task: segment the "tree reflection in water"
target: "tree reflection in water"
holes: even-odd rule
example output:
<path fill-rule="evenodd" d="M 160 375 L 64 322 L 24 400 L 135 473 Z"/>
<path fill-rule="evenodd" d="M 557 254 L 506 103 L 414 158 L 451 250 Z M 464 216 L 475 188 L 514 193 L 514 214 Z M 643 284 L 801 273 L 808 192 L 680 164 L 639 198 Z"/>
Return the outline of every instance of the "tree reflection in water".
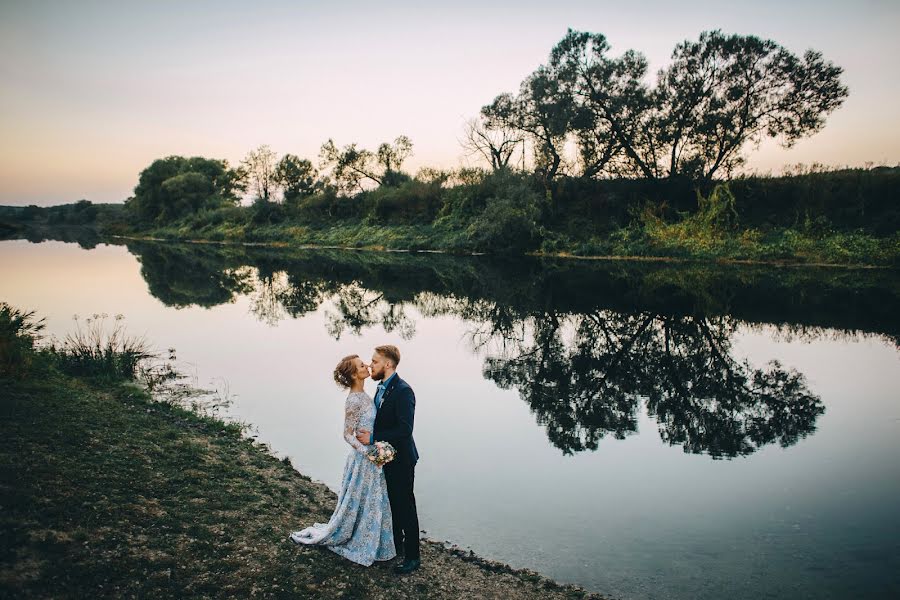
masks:
<path fill-rule="evenodd" d="M 726 317 L 711 319 L 657 315 L 650 313 L 625 314 L 600 310 L 591 314 L 561 318 L 552 313 L 532 320 L 533 340 L 501 355 L 486 358 L 483 375 L 503 388 L 516 388 L 547 431 L 549 440 L 566 454 L 598 448 L 598 441 L 607 435 L 620 439 L 637 430 L 637 414 L 641 400 L 658 424 L 661 439 L 692 453 L 706 453 L 715 458 L 747 455 L 772 442 L 787 448 L 815 429 L 815 421 L 825 410 L 819 398 L 809 392 L 801 373 L 786 370 L 775 360 L 764 369 L 754 368 L 747 361 L 739 362 L 731 356 L 731 338 L 738 322 Z M 562 333 L 567 324 L 574 333 L 572 342 L 563 342 Z"/>
<path fill-rule="evenodd" d="M 808 389 L 803 375 L 774 361 L 757 367 L 733 357 L 732 342 L 737 328 L 773 327 L 781 333 L 806 339 L 833 336 L 881 335 L 896 344 L 900 327 L 892 307 L 900 296 L 896 280 L 887 274 L 699 266 L 672 267 L 605 265 L 531 260 L 504 262 L 447 257 L 344 252 L 288 252 L 280 249 L 218 248 L 128 242 L 129 249 L 138 256 L 152 294 L 170 306 L 211 306 L 247 294 L 255 317 L 272 325 L 283 319 L 301 317 L 322 308 L 328 334 L 337 339 L 376 327 L 410 340 L 417 329 L 410 308 L 428 318 L 449 315 L 466 322 L 474 353 L 484 357 L 483 376 L 500 387 L 517 390 L 546 431 L 550 442 L 566 454 L 595 449 L 605 436 L 621 439 L 636 431 L 641 410 L 657 421 L 661 439 L 690 453 L 704 453 L 716 458 L 745 456 L 770 443 L 788 447 L 813 431 L 824 404 Z"/>
<path fill-rule="evenodd" d="M 355 335 L 360 335 L 363 329 L 380 324 L 387 333 L 395 332 L 404 340 L 411 339 L 415 333 L 415 322 L 407 316 L 403 303 L 389 303 L 384 300 L 384 294 L 369 291 L 354 283 L 339 287 L 332 296 L 333 310 L 326 310 L 326 327 L 329 334 L 338 341 L 346 329 Z"/>

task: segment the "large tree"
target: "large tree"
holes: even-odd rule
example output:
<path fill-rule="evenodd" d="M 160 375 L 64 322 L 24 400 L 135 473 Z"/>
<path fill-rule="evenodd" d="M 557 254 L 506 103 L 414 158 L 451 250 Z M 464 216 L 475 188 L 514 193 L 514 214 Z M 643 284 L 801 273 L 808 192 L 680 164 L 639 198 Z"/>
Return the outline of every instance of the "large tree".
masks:
<path fill-rule="evenodd" d="M 826 116 L 840 106 L 848 94 L 848 88 L 839 81 L 842 69 L 825 60 L 819 52 L 807 50 L 801 58 L 771 40 L 763 40 L 755 36 L 727 35 L 718 30 L 702 33 L 698 41 L 685 41 L 675 47 L 670 65 L 659 73 L 657 86 L 659 118 L 661 123 L 660 144 L 666 148 L 662 169 L 669 175 L 684 175 L 708 180 L 721 173 L 729 173 L 744 162 L 744 147 L 767 137 L 779 139 L 783 146 L 790 147 L 798 140 L 817 132 L 824 126 Z"/>
<path fill-rule="evenodd" d="M 685 41 L 675 47 L 670 65 L 658 72 L 655 86 L 647 84 L 648 64 L 645 56 L 633 50 L 611 57 L 609 44 L 602 34 L 570 30 L 550 53 L 549 61 L 524 79 L 518 96 L 503 94 L 481 110 L 490 126 L 508 126 L 528 136 L 535 150 L 537 171 L 552 180 L 563 161 L 562 147 L 573 138 L 578 150 L 578 174 L 584 177 L 635 176 L 650 179 L 681 177 L 707 181 L 731 173 L 744 162 L 746 148 L 766 137 L 778 138 L 785 148 L 823 128 L 826 116 L 841 105 L 849 92 L 840 80 L 842 69 L 823 59 L 821 53 L 809 49 L 801 58 L 773 41 L 745 35 L 726 35 L 719 31 L 703 32 L 697 41 Z"/>
<path fill-rule="evenodd" d="M 126 206 L 136 218 L 143 222 L 163 222 L 178 218 L 205 208 L 237 204 L 240 187 L 240 175 L 228 167 L 227 161 L 200 157 L 169 156 L 155 161 L 141 172 L 133 197 L 126 202 Z"/>
<path fill-rule="evenodd" d="M 638 152 L 652 145 L 653 136 L 649 117 L 653 102 L 653 95 L 643 80 L 647 70 L 647 62 L 643 54 L 630 50 L 615 58 L 608 55 L 610 46 L 603 35 L 569 30 L 566 35 L 551 51 L 549 64 L 559 80 L 559 87 L 572 103 L 572 117 L 569 128 L 577 140 L 582 177 L 594 177 L 605 173 L 632 174 L 650 178 L 658 176 L 652 165 L 645 162 Z"/>

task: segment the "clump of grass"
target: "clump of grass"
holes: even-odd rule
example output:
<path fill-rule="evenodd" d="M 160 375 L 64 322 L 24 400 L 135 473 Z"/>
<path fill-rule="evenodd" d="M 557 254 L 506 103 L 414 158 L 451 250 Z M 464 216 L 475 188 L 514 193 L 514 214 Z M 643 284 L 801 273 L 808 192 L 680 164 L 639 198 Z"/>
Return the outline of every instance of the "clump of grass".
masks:
<path fill-rule="evenodd" d="M 125 335 L 124 315 L 119 314 L 115 316 L 115 323 L 111 331 L 107 332 L 106 321 L 108 317 L 107 313 L 95 314 L 84 320 L 86 326 L 82 327 L 80 318 L 76 314 L 73 318 L 76 324 L 76 331 L 68 333 L 61 343 L 52 343 L 48 349 L 55 357 L 58 368 L 69 375 L 92 377 L 111 381 L 134 380 L 139 375 L 141 363 L 156 356 L 150 349 L 145 338 Z"/>
<path fill-rule="evenodd" d="M 671 224 L 666 223 L 649 209 L 645 209 L 640 215 L 640 220 L 647 235 L 654 244 L 668 249 L 683 248 L 691 254 L 705 255 L 722 252 L 728 241 L 733 239 L 737 224 L 737 212 L 735 208 L 735 199 L 726 183 L 716 186 L 706 199 L 698 193 L 698 209 L 696 213 L 685 217 L 679 222 Z"/>
<path fill-rule="evenodd" d="M 22 378 L 29 374 L 36 361 L 37 357 L 34 351 L 35 343 L 41 338 L 40 333 L 45 327 L 45 319 L 34 320 L 35 311 L 22 311 L 4 302 L 0 302 L 0 376 L 9 376 L 17 378 Z"/>

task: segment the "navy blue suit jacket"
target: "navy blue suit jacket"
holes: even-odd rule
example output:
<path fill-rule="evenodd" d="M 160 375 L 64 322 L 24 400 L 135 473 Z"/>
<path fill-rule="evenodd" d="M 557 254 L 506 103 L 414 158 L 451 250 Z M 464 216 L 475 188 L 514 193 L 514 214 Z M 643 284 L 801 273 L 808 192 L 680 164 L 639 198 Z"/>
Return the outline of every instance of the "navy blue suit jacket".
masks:
<path fill-rule="evenodd" d="M 387 441 L 396 449 L 397 454 L 394 460 L 386 466 L 394 464 L 403 464 L 414 465 L 419 457 L 413 437 L 413 431 L 415 407 L 415 396 L 411 387 L 397 375 L 392 378 L 381 399 L 381 406 L 378 410 L 373 428 L 374 441 Z"/>

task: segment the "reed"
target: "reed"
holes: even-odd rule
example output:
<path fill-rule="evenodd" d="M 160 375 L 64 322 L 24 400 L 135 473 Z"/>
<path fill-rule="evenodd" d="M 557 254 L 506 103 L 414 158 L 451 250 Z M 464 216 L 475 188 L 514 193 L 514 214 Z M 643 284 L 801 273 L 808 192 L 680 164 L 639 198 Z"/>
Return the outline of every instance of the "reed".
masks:
<path fill-rule="evenodd" d="M 48 348 L 60 370 L 71 375 L 91 377 L 109 380 L 134 380 L 141 374 L 142 363 L 156 357 L 145 338 L 127 335 L 123 321 L 125 316 L 119 314 L 115 315 L 112 329 L 107 331 L 106 320 L 109 316 L 105 313 L 94 313 L 91 317 L 85 318 L 83 327 L 78 315 L 72 317 L 76 324 L 75 331 L 66 334 L 62 342 L 53 341 Z"/>

